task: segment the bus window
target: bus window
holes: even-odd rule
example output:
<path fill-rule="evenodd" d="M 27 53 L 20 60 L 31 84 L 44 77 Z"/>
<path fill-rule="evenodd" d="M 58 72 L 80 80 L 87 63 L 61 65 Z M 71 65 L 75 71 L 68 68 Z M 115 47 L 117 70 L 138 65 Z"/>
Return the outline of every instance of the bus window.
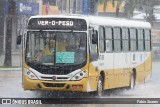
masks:
<path fill-rule="evenodd" d="M 130 47 L 131 51 L 137 51 L 137 40 L 136 33 L 136 29 L 131 28 L 130 31 Z"/>
<path fill-rule="evenodd" d="M 151 45 L 150 34 L 150 30 L 145 30 L 145 51 L 150 51 L 151 49 Z"/>
<path fill-rule="evenodd" d="M 143 51 L 144 49 L 144 38 L 143 34 L 144 34 L 142 29 L 138 29 L 138 51 Z"/>
<path fill-rule="evenodd" d="M 112 46 L 113 41 L 112 32 L 112 28 L 107 27 L 105 28 L 105 32 L 106 46 L 106 52 L 112 52 L 113 50 L 113 44 Z"/>
<path fill-rule="evenodd" d="M 101 53 L 103 53 L 105 50 L 105 43 L 104 32 L 104 28 L 103 27 L 99 27 L 99 40 L 100 38 L 99 43 L 99 48 Z"/>
<path fill-rule="evenodd" d="M 125 52 L 129 51 L 129 32 L 128 28 L 122 28 L 122 50 Z"/>
<path fill-rule="evenodd" d="M 120 28 L 115 28 L 113 29 L 114 41 L 114 51 L 116 52 L 120 52 L 121 50 L 121 33 Z"/>

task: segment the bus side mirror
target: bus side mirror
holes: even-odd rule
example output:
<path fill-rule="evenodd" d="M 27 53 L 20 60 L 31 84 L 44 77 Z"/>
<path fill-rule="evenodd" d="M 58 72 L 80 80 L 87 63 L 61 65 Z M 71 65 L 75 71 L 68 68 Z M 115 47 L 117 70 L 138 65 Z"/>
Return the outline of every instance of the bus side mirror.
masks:
<path fill-rule="evenodd" d="M 19 35 L 17 38 L 17 45 L 20 45 L 22 40 L 22 35 Z"/>
<path fill-rule="evenodd" d="M 98 38 L 97 34 L 92 34 L 92 44 L 98 44 Z"/>

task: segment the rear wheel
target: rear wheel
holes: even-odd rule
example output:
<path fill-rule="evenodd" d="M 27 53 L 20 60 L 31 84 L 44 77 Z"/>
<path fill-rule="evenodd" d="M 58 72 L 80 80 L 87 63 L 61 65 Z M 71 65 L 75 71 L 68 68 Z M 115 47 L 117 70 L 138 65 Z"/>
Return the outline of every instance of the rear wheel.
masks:
<path fill-rule="evenodd" d="M 134 89 L 136 84 L 135 83 L 135 74 L 133 73 L 131 74 L 130 87 L 128 88 L 133 89 Z"/>
<path fill-rule="evenodd" d="M 99 77 L 97 88 L 97 94 L 100 98 L 103 94 L 103 79 L 101 75 Z"/>

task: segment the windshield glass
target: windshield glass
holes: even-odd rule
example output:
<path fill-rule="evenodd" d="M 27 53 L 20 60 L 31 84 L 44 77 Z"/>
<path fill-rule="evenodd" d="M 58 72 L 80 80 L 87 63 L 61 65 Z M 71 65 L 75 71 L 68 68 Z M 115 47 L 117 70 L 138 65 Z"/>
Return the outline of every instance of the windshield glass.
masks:
<path fill-rule="evenodd" d="M 81 64 L 85 62 L 86 62 L 86 33 L 74 33 L 50 32 L 28 32 L 27 38 L 26 55 L 26 60 L 27 64 L 31 64 L 33 62 L 38 64 L 47 65 L 61 66 L 66 65 L 74 65 Z"/>

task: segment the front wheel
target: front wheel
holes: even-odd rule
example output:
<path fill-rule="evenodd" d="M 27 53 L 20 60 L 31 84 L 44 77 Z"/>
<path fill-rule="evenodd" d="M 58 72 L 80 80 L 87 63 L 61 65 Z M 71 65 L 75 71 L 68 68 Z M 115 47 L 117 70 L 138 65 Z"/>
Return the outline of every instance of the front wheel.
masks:
<path fill-rule="evenodd" d="M 100 98 L 103 94 L 103 79 L 101 75 L 99 77 L 97 88 L 97 94 Z"/>

